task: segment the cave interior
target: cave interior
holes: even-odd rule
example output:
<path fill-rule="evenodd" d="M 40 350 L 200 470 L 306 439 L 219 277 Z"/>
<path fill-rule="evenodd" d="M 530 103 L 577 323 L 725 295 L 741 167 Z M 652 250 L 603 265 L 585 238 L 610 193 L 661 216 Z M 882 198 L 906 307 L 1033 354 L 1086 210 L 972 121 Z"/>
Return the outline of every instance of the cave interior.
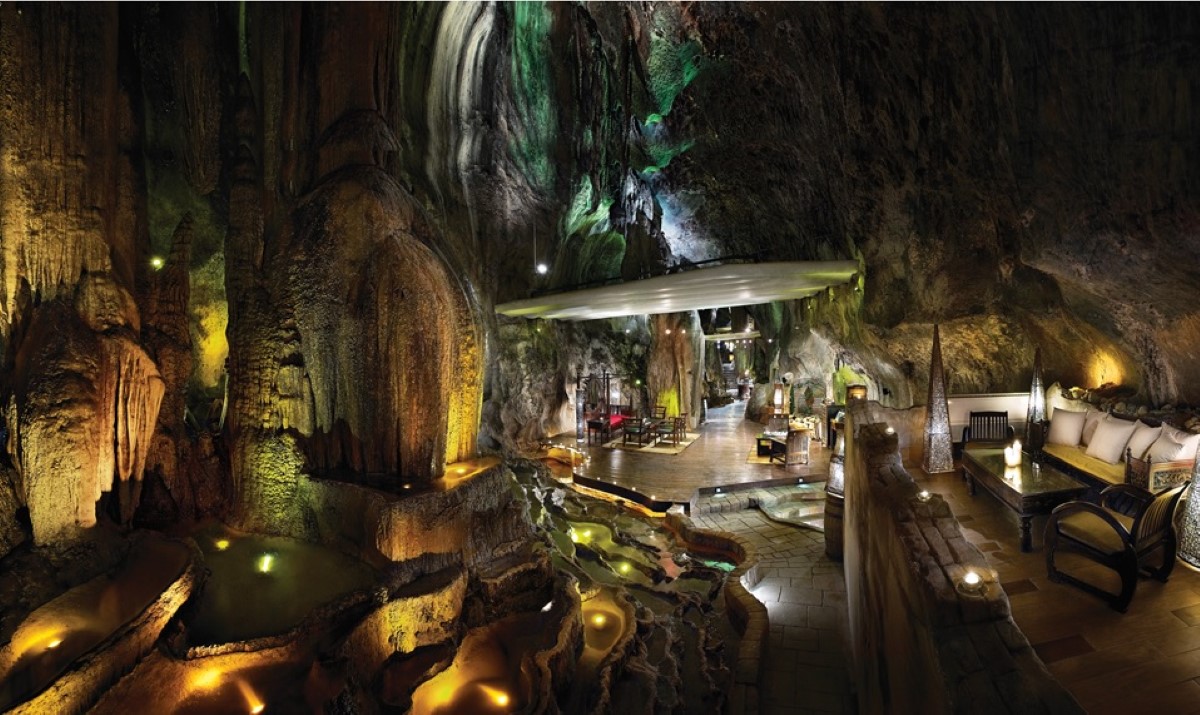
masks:
<path fill-rule="evenodd" d="M 841 458 L 827 422 L 865 391 L 860 418 L 887 423 L 913 473 L 937 473 L 959 450 L 929 436 L 948 397 L 1023 395 L 1010 417 L 1024 430 L 1031 384 L 1040 405 L 1126 414 L 1200 433 L 1200 12 L 1195 5 L 658 2 L 0 3 L 0 13 L 0 507 L 0 709 L 32 712 L 348 712 L 766 712 L 781 704 L 755 689 L 767 666 L 745 655 L 766 634 L 767 609 L 744 600 L 755 572 L 745 549 L 688 520 L 725 482 L 694 475 L 695 496 L 652 495 L 659 455 L 628 454 L 612 415 L 673 418 L 675 455 L 701 452 L 710 413 L 759 433 L 775 412 L 808 418 L 814 457 L 802 480 L 823 482 Z M 850 677 L 848 702 L 887 711 L 902 702 L 882 681 Z M 852 616 L 867 558 L 845 560 L 852 638 L 891 643 Z M 878 675 L 852 643 L 844 656 L 850 674 Z M 842 440 L 849 483 L 858 450 L 880 435 Z M 985 694 L 1005 712 L 1028 693 Z"/>

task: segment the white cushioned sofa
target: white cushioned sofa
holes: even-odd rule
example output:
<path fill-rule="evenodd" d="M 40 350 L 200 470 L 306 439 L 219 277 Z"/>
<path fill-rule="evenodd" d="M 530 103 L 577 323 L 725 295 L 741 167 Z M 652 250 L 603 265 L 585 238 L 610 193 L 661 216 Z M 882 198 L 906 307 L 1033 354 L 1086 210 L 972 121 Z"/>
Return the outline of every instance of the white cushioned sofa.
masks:
<path fill-rule="evenodd" d="M 1200 434 L 1193 434 L 1149 418 L 1126 417 L 1090 409 L 1085 412 L 1074 412 L 1056 407 L 1044 435 L 1042 453 L 1070 471 L 1103 487 L 1113 484 L 1130 483 L 1154 494 L 1190 479 L 1200 441 Z"/>

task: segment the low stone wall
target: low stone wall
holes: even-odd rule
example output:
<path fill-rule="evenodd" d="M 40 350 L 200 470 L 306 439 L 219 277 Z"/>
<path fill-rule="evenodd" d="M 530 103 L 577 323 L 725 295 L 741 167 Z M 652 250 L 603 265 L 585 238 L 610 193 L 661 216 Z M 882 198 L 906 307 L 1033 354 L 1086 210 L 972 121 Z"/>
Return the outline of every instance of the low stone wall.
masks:
<path fill-rule="evenodd" d="M 351 483 L 311 479 L 305 490 L 306 506 L 315 524 L 319 540 L 323 543 L 344 548 L 352 544 L 369 563 L 398 563 L 422 559 L 437 571 L 460 563 L 469 568 L 492 561 L 509 544 L 514 548 L 528 539 L 530 527 L 520 517 L 519 511 L 509 510 L 513 500 L 507 467 L 497 463 L 444 489 L 428 488 L 402 494 L 394 494 Z"/>
<path fill-rule="evenodd" d="M 170 620 L 204 580 L 203 558 L 193 541 L 184 543 L 169 541 L 185 553 L 180 570 L 162 592 L 138 614 L 95 648 L 72 663 L 66 673 L 62 674 L 36 696 L 8 711 L 14 714 L 31 715 L 45 713 L 80 713 L 86 711 L 117 681 L 151 651 Z M 135 549 L 157 537 L 141 535 Z"/>
<path fill-rule="evenodd" d="M 886 410 L 873 404 L 852 407 L 846 437 L 845 520 L 845 571 L 854 671 L 862 713 L 918 712 L 927 713 L 1082 713 L 1080 706 L 1048 672 L 1011 618 L 1009 602 L 981 552 L 967 542 L 947 505 L 936 495 L 925 503 L 916 498 L 919 488 L 902 465 L 899 434 L 920 435 L 922 430 L 910 431 L 917 420 L 912 411 Z M 983 575 L 983 586 L 976 592 L 959 586 L 967 567 Z M 895 434 L 885 432 L 888 422 L 894 423 Z"/>

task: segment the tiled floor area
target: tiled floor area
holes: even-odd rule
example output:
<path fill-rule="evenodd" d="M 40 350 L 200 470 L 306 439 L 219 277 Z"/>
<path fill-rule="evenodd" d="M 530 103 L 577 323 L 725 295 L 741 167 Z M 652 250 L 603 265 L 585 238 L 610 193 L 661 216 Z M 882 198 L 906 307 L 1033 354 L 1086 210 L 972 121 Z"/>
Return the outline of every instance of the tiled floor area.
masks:
<path fill-rule="evenodd" d="M 966 538 L 985 553 L 1010 598 L 1014 619 L 1051 671 L 1089 713 L 1200 713 L 1200 575 L 1179 562 L 1167 584 L 1142 579 L 1126 615 L 1112 610 L 1103 602 L 1072 587 L 1048 582 L 1041 539 L 1045 518 L 1034 519 L 1034 552 L 1019 552 L 1017 517 L 982 489 L 974 499 L 968 495 L 959 473 L 929 476 L 910 466 L 909 470 L 928 490 L 941 494 L 960 521 Z M 1113 579 L 1105 588 L 1116 584 L 1110 572 L 1080 559 L 1059 564 L 1079 564 L 1084 570 L 1075 571 L 1086 578 Z"/>
<path fill-rule="evenodd" d="M 758 554 L 762 579 L 751 593 L 767 606 L 770 623 L 767 660 L 762 685 L 762 713 L 785 715 L 808 713 L 851 713 L 856 711 L 846 667 L 846 624 L 845 583 L 840 565 L 825 558 L 823 533 L 771 522 L 760 511 L 748 511 L 699 515 L 694 520 L 698 526 L 737 533 L 752 543 Z"/>

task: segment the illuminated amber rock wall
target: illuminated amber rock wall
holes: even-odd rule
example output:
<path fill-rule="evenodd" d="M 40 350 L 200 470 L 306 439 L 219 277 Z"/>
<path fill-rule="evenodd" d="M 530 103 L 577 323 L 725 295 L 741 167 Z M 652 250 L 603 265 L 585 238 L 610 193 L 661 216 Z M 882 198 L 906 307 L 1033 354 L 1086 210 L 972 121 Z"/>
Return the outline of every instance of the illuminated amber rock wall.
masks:
<path fill-rule="evenodd" d="M 328 180 L 296 210 L 295 233 L 286 252 L 291 258 L 286 289 L 297 327 L 297 355 L 284 357 L 304 364 L 313 407 L 285 418 L 309 440 L 308 452 L 315 469 L 324 471 L 344 465 L 358 472 L 387 473 L 422 482 L 440 475 L 446 459 L 470 456 L 477 412 L 461 394 L 478 395 L 480 355 L 463 292 L 435 254 L 413 237 L 414 232 L 428 232 L 418 210 L 395 182 L 378 170 L 348 169 Z M 453 444 L 448 445 L 447 434 L 454 425 Z"/>
<path fill-rule="evenodd" d="M 145 463 L 165 385 L 128 325 L 114 325 L 104 334 L 96 334 L 70 306 L 57 300 L 37 312 L 22 343 L 12 381 L 13 391 L 7 418 L 10 441 L 9 450 L 19 469 L 36 542 L 43 543 L 76 537 L 78 528 L 96 524 L 96 504 L 102 493 L 116 490 L 121 521 L 129 522 L 137 503 Z M 95 283 L 80 286 L 85 291 Z"/>
<path fill-rule="evenodd" d="M 6 6 L 0 7 L 0 80 L 8 97 L 0 109 L 0 133 L 4 138 L 0 171 L 0 337 L 7 368 L 3 386 L 7 401 L 8 452 L 19 472 L 19 494 L 29 510 L 35 540 L 41 544 L 74 537 L 96 521 L 96 503 L 103 492 L 117 491 L 112 512 L 123 522 L 132 517 L 165 386 L 156 365 L 144 348 L 137 297 L 148 267 L 145 203 L 137 154 L 137 90 L 124 83 L 127 58 L 118 51 L 116 6 Z"/>

